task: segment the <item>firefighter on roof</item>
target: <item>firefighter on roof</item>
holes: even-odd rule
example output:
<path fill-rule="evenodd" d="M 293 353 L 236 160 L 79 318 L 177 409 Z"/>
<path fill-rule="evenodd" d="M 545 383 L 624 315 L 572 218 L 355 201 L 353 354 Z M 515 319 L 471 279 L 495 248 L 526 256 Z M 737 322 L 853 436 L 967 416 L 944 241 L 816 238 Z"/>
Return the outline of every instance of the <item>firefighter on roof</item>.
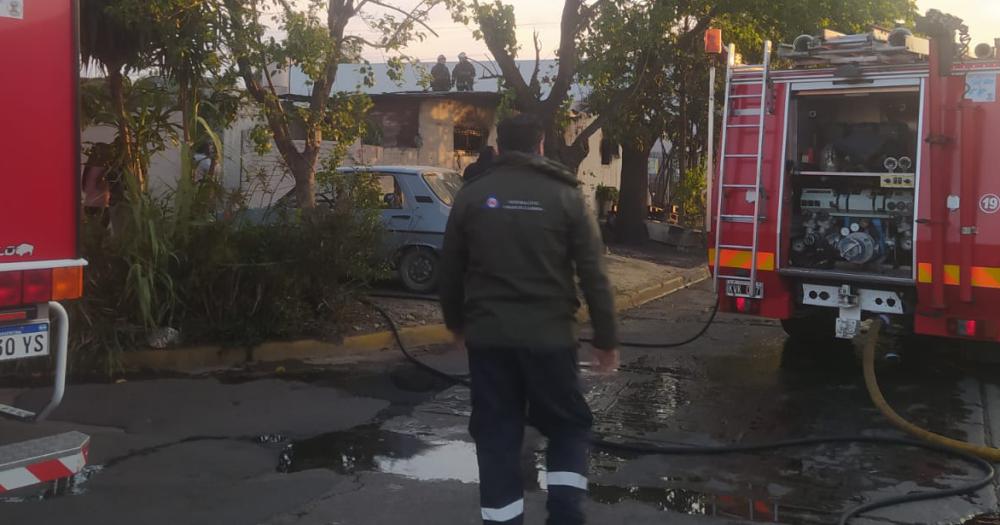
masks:
<path fill-rule="evenodd" d="M 463 52 L 459 54 L 459 63 L 454 67 L 452 75 L 455 83 L 457 91 L 473 91 L 476 73 L 475 67 L 468 59 L 467 54 Z"/>
<path fill-rule="evenodd" d="M 451 75 L 446 63 L 446 57 L 443 55 L 439 55 L 437 59 L 437 64 L 431 69 L 432 81 L 431 87 L 433 91 L 438 91 L 442 92 L 451 90 L 452 82 Z"/>

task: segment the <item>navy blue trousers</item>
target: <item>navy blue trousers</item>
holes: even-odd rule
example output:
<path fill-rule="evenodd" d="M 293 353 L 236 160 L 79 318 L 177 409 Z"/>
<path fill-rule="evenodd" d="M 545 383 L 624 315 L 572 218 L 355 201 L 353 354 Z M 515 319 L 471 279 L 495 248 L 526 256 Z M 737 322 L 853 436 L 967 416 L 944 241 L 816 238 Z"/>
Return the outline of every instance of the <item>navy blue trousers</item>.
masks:
<path fill-rule="evenodd" d="M 586 495 L 589 449 L 592 415 L 580 388 L 576 349 L 541 349 L 469 347 L 469 357 L 472 386 L 472 413 L 470 432 L 476 443 L 479 467 L 482 516 L 485 524 L 522 525 L 524 512 L 523 485 L 520 462 L 525 424 L 533 425 L 548 439 L 547 457 L 548 525 L 579 525 L 586 522 L 582 507 Z"/>

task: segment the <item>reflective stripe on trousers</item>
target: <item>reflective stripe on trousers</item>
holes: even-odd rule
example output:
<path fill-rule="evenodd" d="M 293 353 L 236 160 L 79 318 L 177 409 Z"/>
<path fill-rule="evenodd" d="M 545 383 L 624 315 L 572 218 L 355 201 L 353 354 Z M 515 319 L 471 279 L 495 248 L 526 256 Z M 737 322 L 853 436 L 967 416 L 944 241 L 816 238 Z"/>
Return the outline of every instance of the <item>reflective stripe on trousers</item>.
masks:
<path fill-rule="evenodd" d="M 482 518 L 484 521 L 502 523 L 511 521 L 522 516 L 524 512 L 524 502 L 523 498 L 501 508 L 482 508 Z"/>
<path fill-rule="evenodd" d="M 469 355 L 473 409 L 469 428 L 476 443 L 480 477 L 480 502 L 483 520 L 488 524 L 520 525 L 523 521 L 522 445 L 525 425 L 530 423 L 548 438 L 547 465 L 549 525 L 582 525 L 585 521 L 583 505 L 586 496 L 590 432 L 592 416 L 579 385 L 577 355 L 575 349 L 554 349 L 486 348 L 469 345 Z"/>
<path fill-rule="evenodd" d="M 562 486 L 569 487 L 585 491 L 588 489 L 588 481 L 586 477 L 574 472 L 549 472 L 547 475 L 547 484 L 549 487 L 558 486 Z"/>

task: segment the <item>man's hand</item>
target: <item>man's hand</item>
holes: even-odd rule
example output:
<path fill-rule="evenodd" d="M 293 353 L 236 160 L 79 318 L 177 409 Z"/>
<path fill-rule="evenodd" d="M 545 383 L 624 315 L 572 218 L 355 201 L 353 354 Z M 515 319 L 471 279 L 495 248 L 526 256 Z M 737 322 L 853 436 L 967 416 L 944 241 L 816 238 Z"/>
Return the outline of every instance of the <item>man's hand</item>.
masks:
<path fill-rule="evenodd" d="M 618 349 L 602 350 L 595 348 L 593 351 L 593 355 L 595 359 L 594 371 L 600 374 L 611 374 L 617 371 L 620 365 L 620 353 Z"/>

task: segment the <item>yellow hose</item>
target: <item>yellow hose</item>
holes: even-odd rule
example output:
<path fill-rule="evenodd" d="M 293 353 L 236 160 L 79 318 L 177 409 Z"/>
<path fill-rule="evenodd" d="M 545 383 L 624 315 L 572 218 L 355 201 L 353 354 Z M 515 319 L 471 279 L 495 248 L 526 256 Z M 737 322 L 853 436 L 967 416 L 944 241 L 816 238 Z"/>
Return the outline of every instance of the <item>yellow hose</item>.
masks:
<path fill-rule="evenodd" d="M 882 325 L 882 320 L 876 320 L 872 328 L 869 338 L 864 347 L 863 360 L 864 376 L 867 389 L 873 403 L 892 424 L 903 431 L 919 439 L 934 445 L 974 455 L 994 463 L 1000 462 L 1000 449 L 976 445 L 939 435 L 919 427 L 906 420 L 893 410 L 886 401 L 879 387 L 875 371 L 875 351 Z"/>

